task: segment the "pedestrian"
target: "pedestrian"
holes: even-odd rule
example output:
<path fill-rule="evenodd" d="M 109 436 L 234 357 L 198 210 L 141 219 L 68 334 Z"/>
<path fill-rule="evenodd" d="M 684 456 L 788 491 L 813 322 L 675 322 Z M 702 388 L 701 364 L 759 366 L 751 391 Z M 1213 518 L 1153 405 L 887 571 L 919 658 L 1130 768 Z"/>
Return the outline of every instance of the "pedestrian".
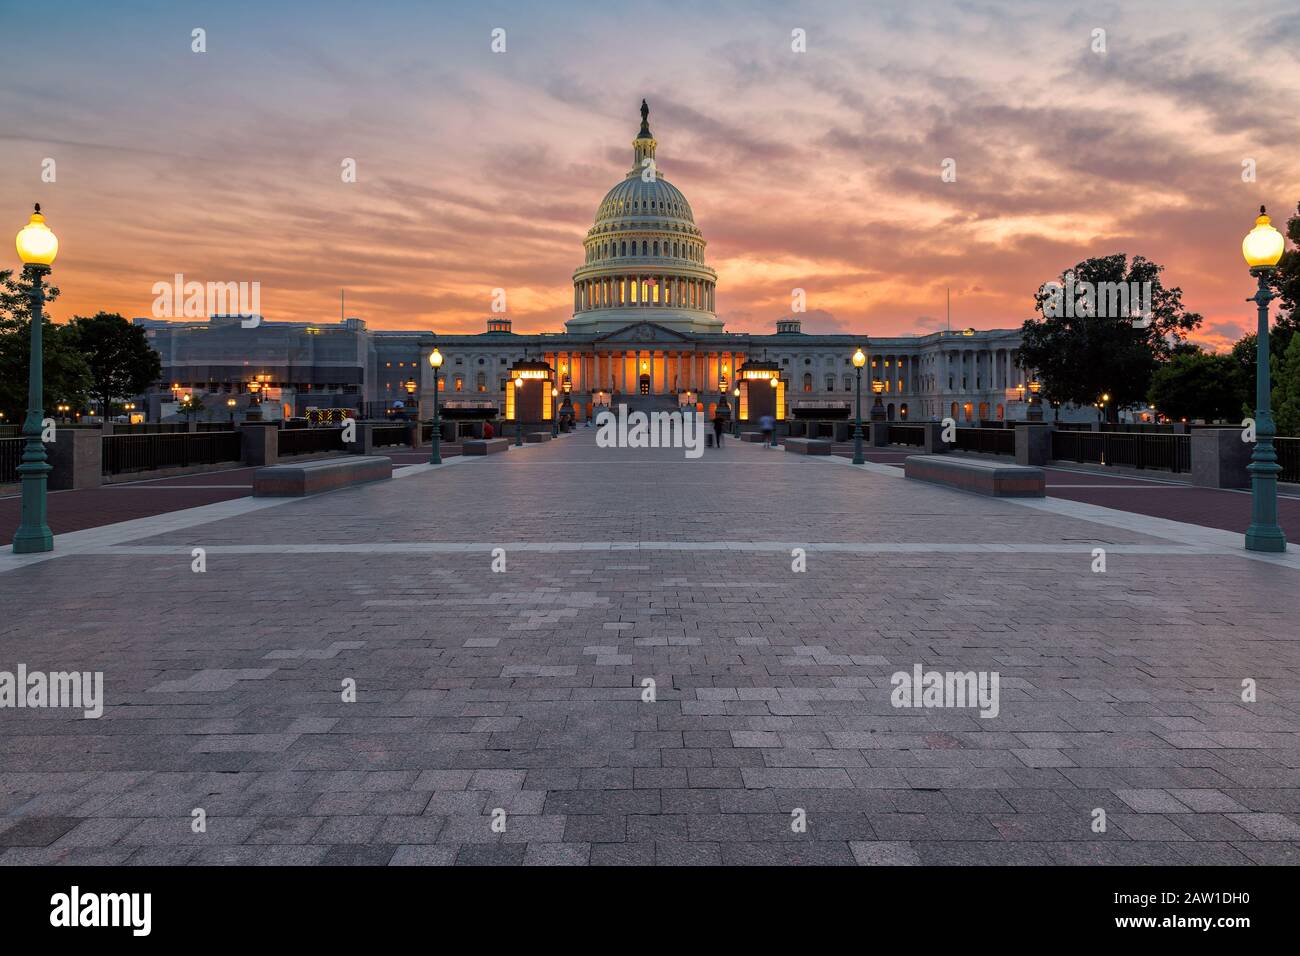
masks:
<path fill-rule="evenodd" d="M 759 425 L 765 448 L 771 446 L 775 425 L 775 421 L 772 415 L 766 414 L 760 417 Z"/>
<path fill-rule="evenodd" d="M 728 421 L 718 409 L 712 421 L 716 447 L 721 448 L 723 443 L 723 434 Z"/>

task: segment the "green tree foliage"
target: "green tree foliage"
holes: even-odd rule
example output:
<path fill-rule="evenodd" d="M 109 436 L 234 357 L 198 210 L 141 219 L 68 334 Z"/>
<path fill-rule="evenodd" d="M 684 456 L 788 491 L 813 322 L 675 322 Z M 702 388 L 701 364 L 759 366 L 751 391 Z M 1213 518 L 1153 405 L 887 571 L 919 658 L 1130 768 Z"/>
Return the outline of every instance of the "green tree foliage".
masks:
<path fill-rule="evenodd" d="M 27 410 L 31 329 L 30 320 L 30 303 L 25 279 L 11 270 L 0 270 L 0 407 L 6 423 L 21 424 Z M 65 325 L 54 325 L 46 314 L 42 325 L 43 355 L 43 406 L 46 411 L 60 403 L 67 403 L 78 409 L 86 407 L 91 381 L 89 369 Z M 57 299 L 59 289 L 45 284 L 46 303 Z"/>
<path fill-rule="evenodd" d="M 1280 360 L 1275 362 L 1275 374 L 1271 396 L 1278 435 L 1293 437 L 1300 437 L 1300 336 L 1292 336 L 1285 354 Z"/>
<path fill-rule="evenodd" d="M 1043 385 L 1044 399 L 1050 402 L 1070 402 L 1085 406 L 1095 404 L 1104 392 L 1112 397 L 1106 408 L 1113 421 L 1117 417 L 1118 409 L 1144 400 L 1158 365 L 1169 358 L 1190 332 L 1201 324 L 1202 316 L 1184 309 L 1180 287 L 1166 288 L 1159 278 L 1163 267 L 1143 257 L 1120 254 L 1088 259 L 1061 273 L 1059 284 L 1151 283 L 1151 311 L 1149 324 L 1134 323 L 1135 314 L 1085 315 L 1048 307 L 1052 297 L 1044 287 L 1035 293 L 1035 310 L 1042 316 L 1024 323 L 1019 360 L 1022 366 L 1035 369 Z"/>
<path fill-rule="evenodd" d="M 144 329 L 130 323 L 119 314 L 100 312 L 90 317 L 73 317 L 68 328 L 86 361 L 92 380 L 92 394 L 107 414 L 111 414 L 112 402 L 140 394 L 157 381 L 161 373 L 161 358 L 149 343 Z"/>
<path fill-rule="evenodd" d="M 1203 420 L 1210 421 L 1225 420 L 1234 421 L 1239 418 L 1244 387 L 1240 365 L 1231 355 L 1208 353 L 1196 350 L 1181 352 L 1159 366 L 1153 374 L 1147 398 L 1160 413 L 1172 419 Z"/>

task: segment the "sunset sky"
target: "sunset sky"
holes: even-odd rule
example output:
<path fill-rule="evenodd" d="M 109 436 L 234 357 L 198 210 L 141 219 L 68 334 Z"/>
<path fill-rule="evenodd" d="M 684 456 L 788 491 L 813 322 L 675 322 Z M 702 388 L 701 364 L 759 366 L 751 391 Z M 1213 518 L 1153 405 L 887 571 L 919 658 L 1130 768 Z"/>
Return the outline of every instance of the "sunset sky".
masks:
<path fill-rule="evenodd" d="M 1294 1 L 1157 3 L 965 2 L 727 3 L 674 2 L 420 3 L 67 2 L 25 6 L 1 0 L 0 202 L 15 233 L 38 200 L 60 239 L 55 320 L 101 310 L 148 316 L 156 281 L 260 281 L 262 313 L 271 320 L 337 321 L 342 286 L 348 310 L 374 327 L 482 331 L 493 288 L 504 287 L 516 331 L 559 331 L 572 310 L 571 276 L 600 198 L 629 169 L 641 97 L 649 101 L 661 172 L 690 199 L 718 278 L 717 307 L 729 330 L 771 332 L 799 286 L 809 295 L 804 330 L 903 334 L 943 328 L 945 288 L 952 288 L 952 327 L 1015 327 L 1032 314 L 1033 288 L 1081 258 L 1123 251 L 1155 259 L 1206 321 L 1200 340 L 1221 347 L 1253 321 L 1240 241 L 1264 201 L 1281 227 L 1300 198 L 1300 9 Z M 490 32 L 504 27 L 508 52 L 490 52 Z M 190 52 L 193 28 L 206 29 L 207 53 Z M 792 29 L 807 31 L 807 53 L 791 52 Z M 941 162 L 956 159 L 957 182 L 941 182 Z M 358 182 L 342 182 L 343 159 L 356 159 Z M 55 159 L 57 182 L 41 182 L 43 159 Z M 1258 182 L 1242 182 L 1244 159 L 1255 159 Z M 1106 54 L 1092 52 L 1094 29 L 1105 29 Z"/>

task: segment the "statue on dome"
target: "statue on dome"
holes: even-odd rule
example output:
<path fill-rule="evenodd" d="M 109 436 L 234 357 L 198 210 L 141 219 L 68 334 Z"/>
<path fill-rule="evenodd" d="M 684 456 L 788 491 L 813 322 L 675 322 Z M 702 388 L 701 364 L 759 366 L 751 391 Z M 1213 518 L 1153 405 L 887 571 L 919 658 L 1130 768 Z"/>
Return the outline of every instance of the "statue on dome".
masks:
<path fill-rule="evenodd" d="M 640 109 L 642 120 L 639 136 L 648 138 L 652 135 L 648 127 L 648 118 L 649 108 L 645 99 L 643 98 Z"/>

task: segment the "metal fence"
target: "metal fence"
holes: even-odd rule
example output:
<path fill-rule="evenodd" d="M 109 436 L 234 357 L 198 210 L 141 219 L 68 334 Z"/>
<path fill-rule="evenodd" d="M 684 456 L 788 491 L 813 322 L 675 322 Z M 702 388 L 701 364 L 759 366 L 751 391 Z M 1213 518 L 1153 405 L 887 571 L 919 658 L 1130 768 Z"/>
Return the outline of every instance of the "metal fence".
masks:
<path fill-rule="evenodd" d="M 1279 481 L 1294 483 L 1300 483 L 1300 438 L 1284 438 L 1274 438 L 1274 443 L 1279 463 L 1283 469 L 1278 477 Z"/>
<path fill-rule="evenodd" d="M 113 423 L 112 428 L 113 434 L 168 434 L 189 432 L 186 423 Z M 223 427 L 228 431 L 229 425 Z"/>
<path fill-rule="evenodd" d="M 241 436 L 235 431 L 198 433 L 169 433 L 129 435 L 111 435 L 102 437 L 102 474 L 111 475 L 199 465 L 241 461 Z"/>
<path fill-rule="evenodd" d="M 0 438 L 0 484 L 14 483 L 20 479 L 16 469 L 21 463 L 24 448 L 26 444 L 26 438 Z"/>
<path fill-rule="evenodd" d="M 1130 432 L 1083 432 L 1058 430 L 1052 432 L 1052 458 L 1059 460 L 1142 469 L 1161 469 L 1177 473 L 1190 471 L 1191 463 L 1190 436 L 1181 434 Z"/>
<path fill-rule="evenodd" d="M 1015 433 L 1014 429 L 994 428 L 956 428 L 955 447 L 962 450 L 988 454 L 1015 455 Z"/>
<path fill-rule="evenodd" d="M 325 428 L 281 429 L 278 433 L 278 453 L 281 457 L 345 450 L 342 437 L 343 428 Z"/>
<path fill-rule="evenodd" d="M 891 444 L 906 445 L 920 447 L 924 445 L 924 426 L 900 425 L 889 424 L 887 430 L 887 441 Z"/>

